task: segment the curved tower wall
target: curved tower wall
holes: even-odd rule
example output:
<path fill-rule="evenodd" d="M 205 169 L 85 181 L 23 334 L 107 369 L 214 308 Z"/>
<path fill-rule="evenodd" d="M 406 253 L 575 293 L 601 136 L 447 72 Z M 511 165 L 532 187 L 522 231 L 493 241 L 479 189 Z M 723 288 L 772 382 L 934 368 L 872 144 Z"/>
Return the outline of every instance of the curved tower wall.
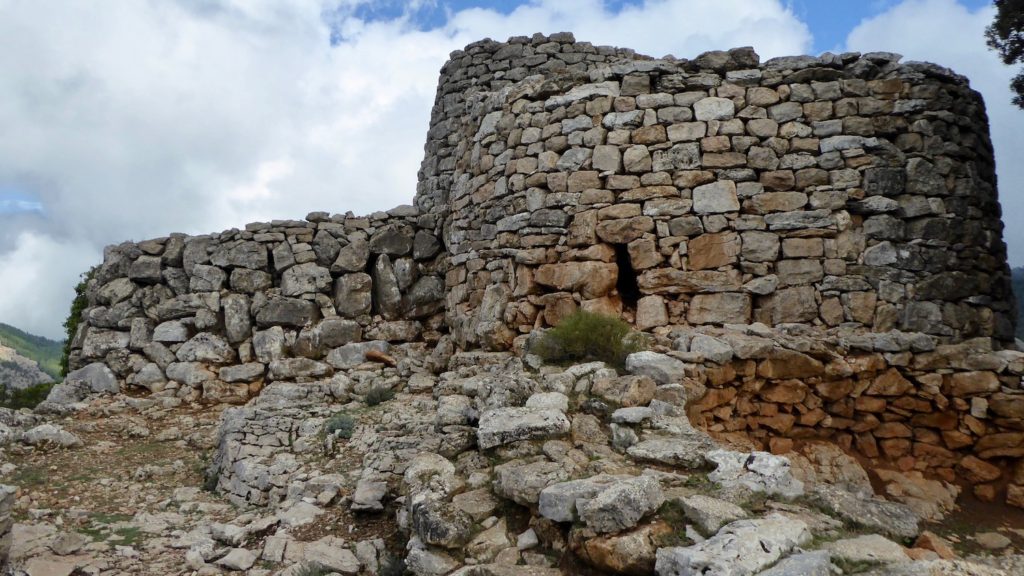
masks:
<path fill-rule="evenodd" d="M 882 53 L 787 57 L 762 62 L 750 49 L 706 53 L 693 60 L 653 59 L 623 49 L 595 46 L 562 34 L 477 42 L 453 54 L 442 70 L 415 204 L 423 212 L 436 214 L 449 255 L 446 277 L 448 325 L 458 345 L 507 348 L 515 336 L 554 323 L 578 307 L 622 315 L 644 330 L 679 324 L 808 324 L 818 327 L 925 333 L 944 343 L 982 336 L 1012 341 L 1015 316 L 995 183 L 993 156 L 983 101 L 962 76 L 930 63 L 900 63 L 897 55 Z"/>

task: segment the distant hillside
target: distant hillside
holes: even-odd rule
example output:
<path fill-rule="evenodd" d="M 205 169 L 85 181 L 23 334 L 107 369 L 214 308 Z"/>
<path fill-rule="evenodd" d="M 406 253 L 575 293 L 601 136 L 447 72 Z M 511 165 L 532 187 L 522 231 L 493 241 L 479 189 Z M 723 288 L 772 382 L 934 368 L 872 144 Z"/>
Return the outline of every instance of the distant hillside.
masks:
<path fill-rule="evenodd" d="M 6 324 L 0 322 L 0 346 L 5 346 L 14 349 L 19 354 L 38 363 L 41 370 L 56 380 L 60 380 L 60 360 L 62 352 L 62 343 L 42 337 L 33 335 Z"/>

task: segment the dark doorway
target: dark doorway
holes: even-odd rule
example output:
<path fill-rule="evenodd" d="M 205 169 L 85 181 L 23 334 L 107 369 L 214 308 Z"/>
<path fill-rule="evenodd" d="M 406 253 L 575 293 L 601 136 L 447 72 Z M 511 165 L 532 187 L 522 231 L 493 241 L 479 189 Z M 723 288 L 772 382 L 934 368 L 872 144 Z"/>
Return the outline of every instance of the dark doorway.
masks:
<path fill-rule="evenodd" d="M 626 244 L 615 244 L 616 262 L 618 269 L 617 289 L 625 309 L 635 309 L 641 294 L 637 280 L 637 276 L 633 268 Z"/>

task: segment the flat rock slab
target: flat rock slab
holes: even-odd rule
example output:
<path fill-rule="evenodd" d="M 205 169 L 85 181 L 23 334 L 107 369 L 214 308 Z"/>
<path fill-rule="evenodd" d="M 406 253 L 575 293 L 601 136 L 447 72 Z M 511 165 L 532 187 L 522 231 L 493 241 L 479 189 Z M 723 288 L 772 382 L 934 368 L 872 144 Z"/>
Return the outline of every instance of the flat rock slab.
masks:
<path fill-rule="evenodd" d="M 570 429 L 570 422 L 562 411 L 554 409 L 508 408 L 498 408 L 484 412 L 480 418 L 477 434 L 479 447 L 484 450 L 522 440 L 545 439 L 566 435 Z"/>
<path fill-rule="evenodd" d="M 760 519 L 736 521 L 726 526 L 715 536 L 701 543 L 687 547 L 672 547 L 662 548 L 657 551 L 656 572 L 659 576 L 747 576 L 755 574 L 784 557 L 795 547 L 810 542 L 811 535 L 805 523 L 776 513 Z"/>
<path fill-rule="evenodd" d="M 770 569 L 760 572 L 757 576 L 832 576 L 831 558 L 829 552 L 825 550 L 816 551 L 797 554 L 784 559 Z"/>
<path fill-rule="evenodd" d="M 906 562 L 910 560 L 902 546 L 880 535 L 874 534 L 839 540 L 829 544 L 827 548 L 835 558 L 851 562 L 878 562 L 887 563 Z"/>
<path fill-rule="evenodd" d="M 587 502 L 612 483 L 629 478 L 629 476 L 600 474 L 589 478 L 558 483 L 547 487 L 541 491 L 539 501 L 539 513 L 546 518 L 558 522 L 573 522 L 578 519 L 578 505 Z"/>
<path fill-rule="evenodd" d="M 679 437 L 658 437 L 646 439 L 628 448 L 627 453 L 635 459 L 639 460 L 689 468 L 699 468 L 706 463 L 705 455 L 715 448 L 713 441 L 705 436 L 696 434 Z"/>
<path fill-rule="evenodd" d="M 712 481 L 720 484 L 726 488 L 742 487 L 758 493 L 789 498 L 794 498 L 804 494 L 804 485 L 791 474 L 789 459 L 764 452 L 743 453 L 724 450 L 715 450 L 707 454 L 707 459 L 717 464 L 717 468 L 707 477 Z"/>
<path fill-rule="evenodd" d="M 626 371 L 633 375 L 643 375 L 651 377 L 657 384 L 663 385 L 681 382 L 685 374 L 686 363 L 667 355 L 649 351 L 643 351 L 631 354 L 627 356 L 625 364 Z"/>
<path fill-rule="evenodd" d="M 694 522 L 704 535 L 713 535 L 723 526 L 731 522 L 747 518 L 749 514 L 741 507 L 727 501 L 699 494 L 679 500 L 687 519 Z"/>
<path fill-rule="evenodd" d="M 820 483 L 811 495 L 811 500 L 817 505 L 831 512 L 843 520 L 862 527 L 877 531 L 897 539 L 911 539 L 916 537 L 919 531 L 917 515 L 906 505 L 874 498 L 863 498 L 841 489 Z"/>

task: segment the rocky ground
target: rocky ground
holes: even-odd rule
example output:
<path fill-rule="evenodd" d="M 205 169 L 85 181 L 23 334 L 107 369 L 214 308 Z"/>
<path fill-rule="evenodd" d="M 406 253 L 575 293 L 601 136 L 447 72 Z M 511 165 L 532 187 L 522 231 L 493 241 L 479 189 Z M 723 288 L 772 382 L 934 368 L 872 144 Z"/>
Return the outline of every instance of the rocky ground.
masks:
<path fill-rule="evenodd" d="M 1024 574 L 1024 515 L 1004 507 L 955 500 L 959 491 L 955 485 L 898 471 L 870 470 L 832 445 L 808 443 L 784 457 L 721 443 L 692 427 L 682 408 L 691 392 L 675 364 L 655 352 L 632 357 L 623 376 L 597 362 L 559 368 L 501 353 L 467 353 L 445 358 L 399 347 L 324 381 L 270 383 L 246 406 L 192 404 L 169 393 L 93 396 L 63 416 L 4 412 L 1 418 L 2 482 L 18 489 L 1 502 L 12 518 L 9 575 L 240 574 L 250 575 L 379 574 L 541 575 L 570 574 L 750 575 L 903 574 Z M 351 438 L 340 423 L 351 417 Z M 872 484 L 886 487 L 876 496 Z"/>

